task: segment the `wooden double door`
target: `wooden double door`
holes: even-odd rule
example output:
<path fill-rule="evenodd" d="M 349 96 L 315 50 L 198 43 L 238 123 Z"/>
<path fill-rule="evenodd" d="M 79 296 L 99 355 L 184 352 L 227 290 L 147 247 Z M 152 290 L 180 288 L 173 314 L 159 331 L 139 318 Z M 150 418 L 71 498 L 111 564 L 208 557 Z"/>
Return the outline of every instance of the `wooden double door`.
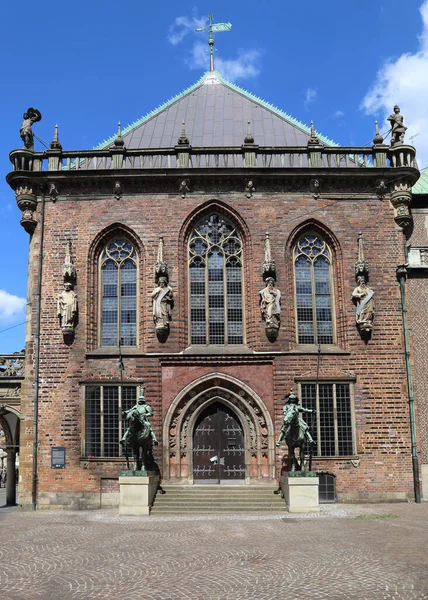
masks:
<path fill-rule="evenodd" d="M 227 406 L 218 400 L 205 409 L 198 417 L 193 434 L 193 478 L 195 483 L 224 483 L 237 481 L 245 479 L 245 458 L 244 433 L 241 424 L 233 411 Z"/>

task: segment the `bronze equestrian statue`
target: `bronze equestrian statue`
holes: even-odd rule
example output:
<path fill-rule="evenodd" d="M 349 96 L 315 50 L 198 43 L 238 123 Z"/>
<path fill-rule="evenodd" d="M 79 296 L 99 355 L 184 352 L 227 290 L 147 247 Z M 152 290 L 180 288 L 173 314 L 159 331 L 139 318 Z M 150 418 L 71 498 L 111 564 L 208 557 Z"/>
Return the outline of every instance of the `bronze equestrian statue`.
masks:
<path fill-rule="evenodd" d="M 127 463 L 127 467 L 129 471 L 128 445 L 132 450 L 134 461 L 133 471 L 143 471 L 152 470 L 155 465 L 153 455 L 153 446 L 158 444 L 158 442 L 147 417 L 154 415 L 151 407 L 145 402 L 144 391 L 142 391 L 137 404 L 130 409 L 122 412 L 128 425 L 128 427 L 119 443 L 123 445 Z"/>
<path fill-rule="evenodd" d="M 310 433 L 308 425 L 299 415 L 300 412 L 313 413 L 313 410 L 304 408 L 298 404 L 299 400 L 292 390 L 291 390 L 283 410 L 284 417 L 280 435 L 276 446 L 279 447 L 283 439 L 285 439 L 288 449 L 289 470 L 295 471 L 296 467 L 301 471 L 305 471 L 304 458 L 307 445 L 309 445 L 310 454 L 312 457 L 312 448 L 314 441 Z M 299 461 L 296 456 L 295 448 L 299 448 Z"/>

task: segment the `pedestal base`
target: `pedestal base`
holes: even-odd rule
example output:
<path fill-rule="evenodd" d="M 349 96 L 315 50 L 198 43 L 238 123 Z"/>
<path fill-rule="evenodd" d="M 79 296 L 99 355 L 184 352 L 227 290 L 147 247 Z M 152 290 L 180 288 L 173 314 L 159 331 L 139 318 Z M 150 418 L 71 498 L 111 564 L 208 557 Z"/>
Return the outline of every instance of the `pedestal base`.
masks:
<path fill-rule="evenodd" d="M 157 491 L 159 480 L 159 475 L 154 472 L 147 471 L 143 474 L 137 476 L 127 475 L 119 477 L 120 492 L 119 507 L 119 515 L 149 515 L 151 506 Z"/>
<path fill-rule="evenodd" d="M 299 513 L 317 513 L 320 511 L 319 504 L 319 478 L 311 476 L 293 476 L 291 477 L 287 474 L 281 475 L 280 484 L 287 506 L 288 512 Z"/>

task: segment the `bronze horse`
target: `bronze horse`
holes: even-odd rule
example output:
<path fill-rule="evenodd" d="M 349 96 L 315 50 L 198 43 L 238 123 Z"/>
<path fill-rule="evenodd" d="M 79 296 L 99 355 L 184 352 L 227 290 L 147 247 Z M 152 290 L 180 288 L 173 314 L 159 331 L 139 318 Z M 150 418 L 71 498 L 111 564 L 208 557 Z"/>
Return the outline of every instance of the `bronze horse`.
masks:
<path fill-rule="evenodd" d="M 288 424 L 288 430 L 285 435 L 285 439 L 288 449 L 289 470 L 294 471 L 297 469 L 301 471 L 305 471 L 304 459 L 307 442 L 307 438 L 306 434 L 307 426 L 299 417 L 299 408 L 296 404 L 291 404 L 284 418 L 283 427 L 286 428 Z M 299 461 L 295 454 L 295 448 L 299 448 Z"/>
<path fill-rule="evenodd" d="M 129 460 L 127 452 L 127 444 L 132 450 L 134 461 L 133 471 L 145 471 L 153 469 L 154 465 L 153 450 L 153 442 L 150 425 L 145 417 L 135 408 L 127 412 L 126 419 L 129 425 L 127 439 L 124 447 L 128 470 L 129 468 Z"/>

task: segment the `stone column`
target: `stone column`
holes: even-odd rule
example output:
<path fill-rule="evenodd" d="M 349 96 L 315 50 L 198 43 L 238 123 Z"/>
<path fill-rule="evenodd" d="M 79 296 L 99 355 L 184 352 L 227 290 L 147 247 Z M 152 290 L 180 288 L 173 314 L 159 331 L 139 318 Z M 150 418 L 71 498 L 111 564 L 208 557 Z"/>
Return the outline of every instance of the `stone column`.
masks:
<path fill-rule="evenodd" d="M 16 458 L 16 450 L 9 447 L 7 450 L 7 472 L 6 495 L 6 506 L 12 506 L 16 505 L 16 470 L 15 466 Z"/>

